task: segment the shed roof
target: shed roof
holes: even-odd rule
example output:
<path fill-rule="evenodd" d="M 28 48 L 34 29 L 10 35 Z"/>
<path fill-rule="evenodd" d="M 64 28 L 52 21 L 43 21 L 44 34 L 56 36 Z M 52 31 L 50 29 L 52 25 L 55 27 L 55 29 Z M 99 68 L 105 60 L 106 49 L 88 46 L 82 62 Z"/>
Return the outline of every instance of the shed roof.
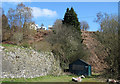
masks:
<path fill-rule="evenodd" d="M 80 61 L 86 64 L 87 65 L 91 65 L 89 64 L 83 60 L 82 59 L 78 59 L 73 62 L 69 64 L 72 64 L 77 61 Z"/>

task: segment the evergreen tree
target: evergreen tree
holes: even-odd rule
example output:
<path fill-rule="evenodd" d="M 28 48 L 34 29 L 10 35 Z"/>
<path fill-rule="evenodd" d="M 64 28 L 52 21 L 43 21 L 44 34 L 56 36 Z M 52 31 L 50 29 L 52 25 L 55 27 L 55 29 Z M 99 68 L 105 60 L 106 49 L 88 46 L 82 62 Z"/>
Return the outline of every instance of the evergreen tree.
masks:
<path fill-rule="evenodd" d="M 45 25 L 42 23 L 41 26 L 42 27 Z"/>
<path fill-rule="evenodd" d="M 77 15 L 74 10 L 72 6 L 70 10 L 69 9 L 68 7 L 64 17 L 63 24 L 70 25 L 71 25 L 77 29 L 79 32 L 80 30 L 80 22 L 78 20 Z"/>
<path fill-rule="evenodd" d="M 57 60 L 58 59 L 59 59 L 61 68 L 64 69 L 69 66 L 69 64 L 79 58 L 81 59 L 86 56 L 87 56 L 85 52 L 84 54 L 83 44 L 82 46 L 81 39 L 80 34 L 81 34 L 75 27 L 67 25 L 67 26 L 61 23 L 63 22 L 60 20 L 56 20 L 56 23 L 55 21 L 53 28 L 54 26 L 54 29 L 55 33 L 51 33 L 47 38 L 47 41 L 52 45 L 51 50 L 52 48 L 52 52 Z"/>
<path fill-rule="evenodd" d="M 44 26 L 44 25 L 42 22 L 41 26 L 41 30 Z"/>
<path fill-rule="evenodd" d="M 70 16 L 69 9 L 68 7 L 64 17 L 63 24 L 71 24 L 69 23 L 70 21 Z"/>

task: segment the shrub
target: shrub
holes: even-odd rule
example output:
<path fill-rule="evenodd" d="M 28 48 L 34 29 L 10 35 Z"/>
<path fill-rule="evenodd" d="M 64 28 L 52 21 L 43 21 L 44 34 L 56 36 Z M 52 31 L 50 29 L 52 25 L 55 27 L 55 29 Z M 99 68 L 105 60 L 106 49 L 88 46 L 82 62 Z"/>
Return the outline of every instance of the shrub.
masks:
<path fill-rule="evenodd" d="M 31 45 L 35 50 L 40 51 L 45 51 L 43 52 L 47 51 L 51 51 L 51 45 L 46 41 L 38 41 L 40 42 L 35 42 Z"/>
<path fill-rule="evenodd" d="M 17 44 L 20 44 L 22 42 L 23 38 L 23 33 L 18 31 L 16 32 L 15 32 L 11 38 L 11 40 Z"/>
<path fill-rule="evenodd" d="M 60 60 L 60 64 L 63 69 L 66 67 L 68 67 L 68 64 L 74 61 L 79 58 L 83 58 L 85 55 L 85 53 L 84 53 L 81 41 L 82 41 L 80 34 L 80 32 L 75 28 L 71 26 L 66 25 L 68 26 L 66 26 L 62 24 L 58 26 L 58 24 L 55 24 L 54 27 L 54 33 L 51 33 L 46 40 L 50 43 L 52 47 L 52 51 L 54 54 L 55 58 Z"/>

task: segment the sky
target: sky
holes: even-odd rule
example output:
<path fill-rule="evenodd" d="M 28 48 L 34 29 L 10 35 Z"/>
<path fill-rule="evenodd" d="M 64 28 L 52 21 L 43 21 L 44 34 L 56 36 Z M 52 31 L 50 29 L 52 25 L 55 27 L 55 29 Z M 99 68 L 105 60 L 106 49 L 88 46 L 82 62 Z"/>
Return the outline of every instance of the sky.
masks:
<path fill-rule="evenodd" d="M 53 25 L 56 20 L 59 19 L 63 19 L 67 8 L 69 8 L 73 7 L 78 16 L 80 22 L 83 21 L 84 21 L 88 22 L 89 26 L 90 26 L 89 31 L 97 31 L 99 28 L 99 24 L 95 22 L 94 21 L 96 17 L 96 14 L 99 12 L 101 12 L 109 14 L 109 15 L 112 14 L 118 15 L 118 2 L 23 2 L 23 4 L 27 5 L 25 6 L 31 7 L 33 9 L 33 13 L 32 11 L 34 18 L 31 20 L 35 21 L 35 23 L 39 25 L 40 27 L 43 22 L 44 26 L 48 27 L 48 25 Z M 15 9 L 18 3 L 19 2 L 2 2 L 2 7 L 4 11 L 5 14 L 7 14 L 8 9 L 11 8 Z"/>

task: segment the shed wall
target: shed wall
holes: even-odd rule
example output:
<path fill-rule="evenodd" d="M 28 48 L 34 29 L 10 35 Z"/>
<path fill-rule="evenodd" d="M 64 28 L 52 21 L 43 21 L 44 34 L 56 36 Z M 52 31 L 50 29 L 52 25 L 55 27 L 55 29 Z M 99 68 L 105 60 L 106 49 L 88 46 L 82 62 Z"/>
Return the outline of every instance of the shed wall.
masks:
<path fill-rule="evenodd" d="M 91 74 L 91 66 L 86 64 L 86 63 L 81 62 L 83 61 L 78 60 L 74 62 L 69 65 L 69 71 L 74 74 L 79 75 L 85 75 L 90 76 Z M 82 69 L 78 69 L 78 67 L 76 67 L 76 70 L 74 69 L 76 65 L 77 66 L 79 66 L 79 68 L 82 67 L 80 68 Z"/>

